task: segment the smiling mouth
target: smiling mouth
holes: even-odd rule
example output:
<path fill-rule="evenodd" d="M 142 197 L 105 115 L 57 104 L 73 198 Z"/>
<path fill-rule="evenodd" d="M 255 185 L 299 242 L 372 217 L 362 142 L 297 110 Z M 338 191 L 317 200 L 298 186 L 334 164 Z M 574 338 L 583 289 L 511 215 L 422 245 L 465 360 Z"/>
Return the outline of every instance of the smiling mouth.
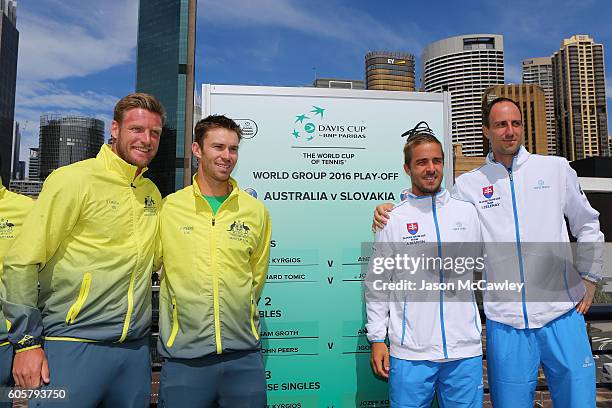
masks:
<path fill-rule="evenodd" d="M 133 147 L 133 149 L 143 153 L 149 153 L 151 150 L 151 148 L 141 147 Z"/>

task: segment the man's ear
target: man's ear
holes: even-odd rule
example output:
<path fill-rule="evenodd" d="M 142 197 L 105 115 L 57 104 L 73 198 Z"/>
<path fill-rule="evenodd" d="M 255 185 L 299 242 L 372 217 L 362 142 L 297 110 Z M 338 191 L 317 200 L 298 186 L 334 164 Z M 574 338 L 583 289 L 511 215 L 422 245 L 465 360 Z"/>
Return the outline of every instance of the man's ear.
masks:
<path fill-rule="evenodd" d="M 483 133 L 486 138 L 490 140 L 489 132 L 489 128 L 487 126 L 483 125 L 482 128 Z"/>
<path fill-rule="evenodd" d="M 408 176 L 411 176 L 410 169 L 408 165 L 406 164 L 405 163 L 403 167 L 404 169 L 404 170 Z"/>
<path fill-rule="evenodd" d="M 192 151 L 193 155 L 197 157 L 199 159 L 201 159 L 202 154 L 201 151 L 200 146 L 197 142 L 193 142 L 192 145 Z"/>

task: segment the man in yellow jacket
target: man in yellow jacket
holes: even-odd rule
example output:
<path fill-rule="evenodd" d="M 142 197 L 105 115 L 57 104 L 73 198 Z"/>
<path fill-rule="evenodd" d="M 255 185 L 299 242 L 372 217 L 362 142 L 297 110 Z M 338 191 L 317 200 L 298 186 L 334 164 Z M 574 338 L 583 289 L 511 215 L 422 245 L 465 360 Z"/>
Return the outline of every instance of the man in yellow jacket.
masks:
<path fill-rule="evenodd" d="M 103 145 L 96 158 L 81 161 L 54 171 L 46 180 L 42 192 L 24 223 L 22 232 L 4 259 L 4 273 L 2 280 L 6 288 L 3 309 L 10 323 L 9 340 L 16 352 L 13 370 L 16 385 L 31 388 L 47 383 L 55 389 L 65 389 L 70 403 L 74 406 L 144 407 L 150 404 L 150 356 L 148 343 L 151 315 L 150 279 L 157 242 L 158 218 L 161 200 L 158 188 L 142 175 L 157 151 L 165 115 L 164 109 L 157 99 L 147 94 L 130 94 L 120 100 L 115 107 L 111 131 L 113 145 Z M 45 406 L 50 401 L 43 401 L 37 406 Z"/>
<path fill-rule="evenodd" d="M 266 385 L 259 338 L 259 319 L 257 306 L 266 278 L 270 248 L 271 224 L 268 212 L 262 203 L 239 188 L 230 175 L 237 161 L 241 130 L 234 121 L 223 116 L 209 116 L 196 124 L 192 151 L 198 159 L 198 169 L 192 185 L 168 196 L 164 201 L 160 225 L 164 270 L 160 291 L 160 334 L 158 350 L 165 358 L 160 380 L 160 406 L 171 407 L 264 407 L 266 402 Z"/>
<path fill-rule="evenodd" d="M 23 222 L 33 204 L 33 200 L 28 197 L 8 191 L 3 185 L 0 178 L 0 276 L 2 276 L 2 261 L 15 239 L 21 231 Z M 13 349 L 8 340 L 8 334 L 7 327 L 4 316 L 0 307 L 0 387 L 8 387 L 13 384 L 11 372 L 13 359 Z M 0 401 L 0 408 L 10 408 L 13 403 L 6 401 Z M 4 288 L 0 283 L 0 298 L 4 298 Z"/>

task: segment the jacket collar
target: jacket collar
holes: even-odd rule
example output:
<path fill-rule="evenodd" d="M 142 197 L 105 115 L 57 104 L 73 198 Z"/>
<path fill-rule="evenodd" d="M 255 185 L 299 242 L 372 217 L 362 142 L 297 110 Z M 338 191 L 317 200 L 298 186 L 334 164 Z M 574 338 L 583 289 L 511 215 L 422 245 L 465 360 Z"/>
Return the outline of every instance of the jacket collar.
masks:
<path fill-rule="evenodd" d="M 101 161 L 107 169 L 115 172 L 130 183 L 141 176 L 148 168 L 145 167 L 137 177 L 135 176 L 138 169 L 138 167 L 130 164 L 125 161 L 112 151 L 112 149 L 109 144 L 104 144 L 95 158 Z"/>
<path fill-rule="evenodd" d="M 192 178 L 192 190 L 195 197 L 197 197 L 202 198 L 202 194 L 196 178 L 197 174 L 195 174 Z M 239 188 L 237 183 L 234 179 L 230 177 L 229 181 L 232 187 L 232 189 L 228 197 L 228 199 L 238 194 L 238 192 Z"/>
<path fill-rule="evenodd" d="M 526 162 L 531 154 L 527 151 L 522 144 L 519 149 L 515 155 L 513 159 L 512 166 L 514 168 L 519 167 Z M 496 165 L 500 163 L 495 160 L 492 151 L 486 156 L 486 161 L 488 164 L 492 164 Z"/>
<path fill-rule="evenodd" d="M 440 206 L 445 204 L 449 201 L 450 197 L 449 191 L 441 187 L 441 190 L 434 194 L 430 195 L 417 196 L 412 193 L 412 189 L 409 189 L 407 197 L 412 203 L 417 205 L 421 204 L 426 205 L 431 205 L 434 198 L 435 200 L 436 206 Z"/>

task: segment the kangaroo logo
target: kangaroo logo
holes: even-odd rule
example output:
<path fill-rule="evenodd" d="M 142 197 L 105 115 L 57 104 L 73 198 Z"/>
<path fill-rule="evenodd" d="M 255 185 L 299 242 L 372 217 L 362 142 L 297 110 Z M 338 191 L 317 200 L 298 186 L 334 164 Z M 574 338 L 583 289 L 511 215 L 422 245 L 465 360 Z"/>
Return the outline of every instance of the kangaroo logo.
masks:
<path fill-rule="evenodd" d="M 4 221 L 0 222 L 0 230 L 6 230 L 7 233 L 12 233 L 13 229 L 15 225 L 12 223 L 7 219 Z"/>
<path fill-rule="evenodd" d="M 228 230 L 227 230 L 230 236 L 230 239 L 242 241 L 246 239 L 250 232 L 250 228 L 243 222 L 239 220 L 235 220 L 230 226 Z"/>
<path fill-rule="evenodd" d="M 145 196 L 144 201 L 144 214 L 147 216 L 152 216 L 157 214 L 157 209 L 155 205 L 155 202 L 151 196 Z"/>

